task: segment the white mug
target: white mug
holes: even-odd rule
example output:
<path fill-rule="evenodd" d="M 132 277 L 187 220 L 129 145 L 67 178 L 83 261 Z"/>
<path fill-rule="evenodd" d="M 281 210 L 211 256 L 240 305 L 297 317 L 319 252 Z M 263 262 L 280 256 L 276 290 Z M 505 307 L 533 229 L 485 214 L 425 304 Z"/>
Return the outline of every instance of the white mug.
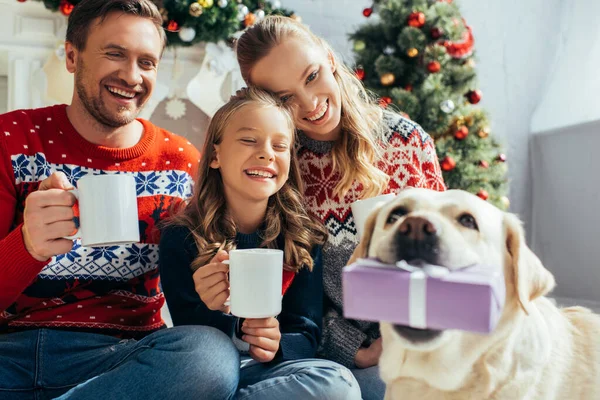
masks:
<path fill-rule="evenodd" d="M 109 175 L 87 175 L 79 179 L 77 183 L 77 188 L 70 191 L 77 198 L 79 205 L 79 230 L 73 235 L 65 238 L 69 239 L 81 238 L 82 246 L 107 246 L 121 244 L 140 242 L 136 188 L 135 180 L 133 176 L 125 174 L 111 174 Z"/>
<path fill-rule="evenodd" d="M 233 315 L 244 318 L 264 318 L 276 316 L 281 313 L 282 302 L 283 250 L 255 248 L 257 249 L 237 249 L 229 251 L 229 260 L 224 263 L 229 264 L 230 296 L 230 311 Z"/>
<path fill-rule="evenodd" d="M 373 210 L 379 205 L 387 202 L 391 200 L 395 197 L 395 193 L 389 193 L 370 198 L 355 201 L 351 204 L 351 208 L 355 225 L 357 232 L 358 237 L 361 238 L 363 234 L 365 224 L 368 217 Z"/>

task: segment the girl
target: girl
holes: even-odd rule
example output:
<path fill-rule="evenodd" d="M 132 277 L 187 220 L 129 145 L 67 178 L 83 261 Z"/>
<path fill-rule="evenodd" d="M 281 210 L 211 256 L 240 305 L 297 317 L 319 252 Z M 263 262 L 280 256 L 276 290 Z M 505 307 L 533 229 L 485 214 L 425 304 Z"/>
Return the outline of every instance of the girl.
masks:
<path fill-rule="evenodd" d="M 360 384 L 365 399 L 383 399 L 385 387 L 379 378 L 376 366 L 381 349 L 378 324 L 344 319 L 342 309 L 341 271 L 359 241 L 349 205 L 356 200 L 398 191 L 407 186 L 425 187 L 444 191 L 444 184 L 432 139 L 415 123 L 395 113 L 383 110 L 368 95 L 356 75 L 343 65 L 326 42 L 309 31 L 307 27 L 288 17 L 270 16 L 248 29 L 237 41 L 237 55 L 242 74 L 247 84 L 263 88 L 277 95 L 292 111 L 298 132 L 300 169 L 305 188 L 304 196 L 310 213 L 319 218 L 329 231 L 328 240 L 323 249 L 325 307 L 323 341 L 319 351 L 320 355 L 352 368 Z"/>
<path fill-rule="evenodd" d="M 160 243 L 160 275 L 167 302 L 175 325 L 201 324 L 217 328 L 230 336 L 242 354 L 237 398 L 360 399 L 359 386 L 346 368 L 330 361 L 313 359 L 319 342 L 322 318 L 322 272 L 320 246 L 326 241 L 326 231 L 309 217 L 303 206 L 298 165 L 292 153 L 294 141 L 294 127 L 291 115 L 276 99 L 261 91 L 253 89 L 241 91 L 216 113 L 209 126 L 194 196 L 187 206 L 164 231 Z M 241 320 L 229 314 L 229 307 L 224 304 L 229 296 L 226 259 L 231 248 L 276 248 L 284 250 L 284 273 L 282 311 L 278 318 L 249 319 Z M 240 365 L 237 359 L 221 361 Z"/>

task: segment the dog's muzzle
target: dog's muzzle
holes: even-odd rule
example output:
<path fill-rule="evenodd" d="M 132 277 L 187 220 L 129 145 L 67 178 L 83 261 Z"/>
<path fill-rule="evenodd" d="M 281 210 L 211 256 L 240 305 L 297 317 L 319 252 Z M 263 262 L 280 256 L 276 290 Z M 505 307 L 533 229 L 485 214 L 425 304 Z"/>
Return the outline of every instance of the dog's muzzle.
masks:
<path fill-rule="evenodd" d="M 414 217 L 408 216 L 402 222 L 397 229 L 394 238 L 397 261 L 404 260 L 408 262 L 416 260 L 421 260 L 427 263 L 433 264 L 437 264 L 439 252 L 439 228 L 431 221 L 423 217 Z"/>

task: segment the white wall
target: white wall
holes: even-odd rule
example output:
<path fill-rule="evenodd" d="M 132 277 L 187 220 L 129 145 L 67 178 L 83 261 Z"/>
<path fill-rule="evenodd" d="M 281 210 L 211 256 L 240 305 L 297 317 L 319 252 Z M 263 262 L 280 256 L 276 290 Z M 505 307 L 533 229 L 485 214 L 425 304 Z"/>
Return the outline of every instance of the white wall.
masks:
<path fill-rule="evenodd" d="M 531 198 L 529 176 L 528 144 L 531 117 L 543 91 L 551 63 L 557 48 L 562 0 L 509 0 L 501 1 L 455 0 L 459 5 L 467 22 L 473 27 L 478 61 L 478 74 L 483 97 L 481 104 L 490 114 L 493 133 L 506 143 L 511 183 L 511 210 L 519 214 L 528 226 L 530 221 L 530 206 Z M 347 40 L 347 35 L 369 19 L 362 16 L 362 9 L 372 4 L 371 0 L 282 0 L 283 5 L 298 12 L 304 21 L 318 34 L 322 35 L 347 59 L 351 58 L 351 45 Z"/>

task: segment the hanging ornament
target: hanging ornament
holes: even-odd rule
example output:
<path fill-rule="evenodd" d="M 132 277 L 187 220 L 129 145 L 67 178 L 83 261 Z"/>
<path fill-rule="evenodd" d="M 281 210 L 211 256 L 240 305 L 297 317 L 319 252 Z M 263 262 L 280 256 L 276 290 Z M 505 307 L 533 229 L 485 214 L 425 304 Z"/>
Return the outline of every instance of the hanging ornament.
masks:
<path fill-rule="evenodd" d="M 74 5 L 67 0 L 61 0 L 59 7 L 60 12 L 64 15 L 67 16 L 68 16 L 72 13 L 74 6 Z"/>
<path fill-rule="evenodd" d="M 474 121 L 472 116 L 470 115 L 469 115 L 464 118 L 465 123 L 466 123 L 468 127 L 469 125 L 469 127 L 473 125 Z"/>
<path fill-rule="evenodd" d="M 497 156 L 496 160 L 500 162 L 505 162 L 507 159 L 506 155 L 502 153 L 501 153 Z"/>
<path fill-rule="evenodd" d="M 456 167 L 456 163 L 454 159 L 453 158 L 449 156 L 445 156 L 442 160 L 440 165 L 441 165 L 442 170 L 448 172 L 452 170 Z"/>
<path fill-rule="evenodd" d="M 373 8 L 369 8 L 371 7 L 363 9 L 363 16 L 368 18 L 369 17 L 371 16 L 373 12 Z"/>
<path fill-rule="evenodd" d="M 404 89 L 409 92 L 412 92 L 413 88 L 414 87 L 410 84 L 406 84 L 408 85 L 405 85 Z"/>
<path fill-rule="evenodd" d="M 161 8 L 160 11 L 161 17 L 162 15 L 163 22 L 167 22 L 169 19 L 168 12 L 165 8 Z"/>
<path fill-rule="evenodd" d="M 289 17 L 291 18 L 299 23 L 303 22 L 302 21 L 302 18 L 298 15 L 294 13 Z"/>
<path fill-rule="evenodd" d="M 22 3 L 26 1 L 27 0 L 17 0 L 17 1 Z"/>
<path fill-rule="evenodd" d="M 482 189 L 481 188 L 477 194 L 478 197 L 484 200 L 487 200 L 489 198 L 489 194 L 486 190 Z"/>
<path fill-rule="evenodd" d="M 175 120 L 182 118 L 186 112 L 186 104 L 180 99 L 176 97 L 171 98 L 166 104 L 166 112 L 169 117 Z"/>
<path fill-rule="evenodd" d="M 483 139 L 488 137 L 489 135 L 490 130 L 488 127 L 484 127 L 478 131 L 478 136 Z"/>
<path fill-rule="evenodd" d="M 383 49 L 383 53 L 387 55 L 393 55 L 395 52 L 395 48 L 392 46 L 388 45 Z"/>
<path fill-rule="evenodd" d="M 392 98 L 387 96 L 383 96 L 385 97 L 381 97 L 379 101 L 379 105 L 384 108 L 387 108 L 388 105 L 392 103 Z"/>
<path fill-rule="evenodd" d="M 184 42 L 190 42 L 195 38 L 196 34 L 196 30 L 192 27 L 184 27 L 179 30 L 178 37 Z"/>
<path fill-rule="evenodd" d="M 394 83 L 395 79 L 395 77 L 393 73 L 385 73 L 380 77 L 380 81 L 382 85 L 387 86 L 391 85 Z"/>
<path fill-rule="evenodd" d="M 256 20 L 259 21 L 263 20 L 265 17 L 265 11 L 262 9 L 257 9 L 259 10 L 255 10 L 254 15 L 256 16 Z"/>
<path fill-rule="evenodd" d="M 479 103 L 482 97 L 482 92 L 478 89 L 474 90 L 471 90 L 464 95 L 466 96 L 470 104 L 475 104 Z"/>
<path fill-rule="evenodd" d="M 358 79 L 362 81 L 363 81 L 365 77 L 365 73 L 364 69 L 360 66 L 356 68 L 355 73 Z"/>
<path fill-rule="evenodd" d="M 471 68 L 474 68 L 476 64 L 473 58 L 470 58 L 463 64 Z"/>
<path fill-rule="evenodd" d="M 195 2 L 193 3 L 191 3 L 189 7 L 189 14 L 193 17 L 199 17 L 203 12 L 203 8 L 199 3 Z"/>
<path fill-rule="evenodd" d="M 430 32 L 431 37 L 435 40 L 439 39 L 444 33 L 443 29 L 439 27 L 433 27 Z"/>
<path fill-rule="evenodd" d="M 445 100 L 440 103 L 440 107 L 443 112 L 448 114 L 453 112 L 455 108 L 455 105 L 453 101 L 449 99 L 448 99 L 446 100 Z"/>
<path fill-rule="evenodd" d="M 463 125 L 455 131 L 454 136 L 455 139 L 459 140 L 463 140 L 468 136 L 469 132 L 468 128 L 467 127 Z"/>
<path fill-rule="evenodd" d="M 480 160 L 479 162 L 479 166 L 486 169 L 489 167 L 489 163 L 485 160 Z"/>
<path fill-rule="evenodd" d="M 454 42 L 447 40 L 442 43 L 451 57 L 456 59 L 460 59 L 468 57 L 473 53 L 474 43 L 474 39 L 471 28 L 467 26 L 460 41 Z"/>
<path fill-rule="evenodd" d="M 504 196 L 503 195 L 500 199 L 500 201 L 505 210 L 509 208 L 510 206 L 510 201 L 508 197 Z"/>
<path fill-rule="evenodd" d="M 419 53 L 418 49 L 414 48 L 411 48 L 407 50 L 407 55 L 412 58 L 416 57 Z"/>
<path fill-rule="evenodd" d="M 171 32 L 175 32 L 179 30 L 179 24 L 174 20 L 170 20 L 167 26 L 166 30 Z"/>
<path fill-rule="evenodd" d="M 197 0 L 197 1 L 202 8 L 209 8 L 213 6 L 214 2 L 214 0 Z"/>
<path fill-rule="evenodd" d="M 217 3 L 220 8 L 226 8 L 228 4 L 228 0 L 218 0 L 218 3 Z"/>
<path fill-rule="evenodd" d="M 412 12 L 408 17 L 408 21 L 407 21 L 409 26 L 417 28 L 421 28 L 425 23 L 425 14 L 422 12 Z"/>
<path fill-rule="evenodd" d="M 246 16 L 249 12 L 249 11 L 248 7 L 243 4 L 238 4 L 237 9 L 237 15 L 236 17 L 238 21 L 242 22 L 244 21 Z"/>
<path fill-rule="evenodd" d="M 360 40 L 356 40 L 353 47 L 355 51 L 359 52 L 365 49 L 366 48 L 366 44 L 364 41 Z"/>
<path fill-rule="evenodd" d="M 437 61 L 431 61 L 431 62 L 427 64 L 427 70 L 431 73 L 435 73 L 439 72 L 441 68 L 441 64 Z"/>
<path fill-rule="evenodd" d="M 279 0 L 276 0 L 272 1 L 272 7 L 273 9 L 277 9 L 281 8 L 281 2 Z"/>
<path fill-rule="evenodd" d="M 256 21 L 256 16 L 252 13 L 247 13 L 244 19 L 244 23 L 245 27 L 248 27 L 253 25 Z"/>

